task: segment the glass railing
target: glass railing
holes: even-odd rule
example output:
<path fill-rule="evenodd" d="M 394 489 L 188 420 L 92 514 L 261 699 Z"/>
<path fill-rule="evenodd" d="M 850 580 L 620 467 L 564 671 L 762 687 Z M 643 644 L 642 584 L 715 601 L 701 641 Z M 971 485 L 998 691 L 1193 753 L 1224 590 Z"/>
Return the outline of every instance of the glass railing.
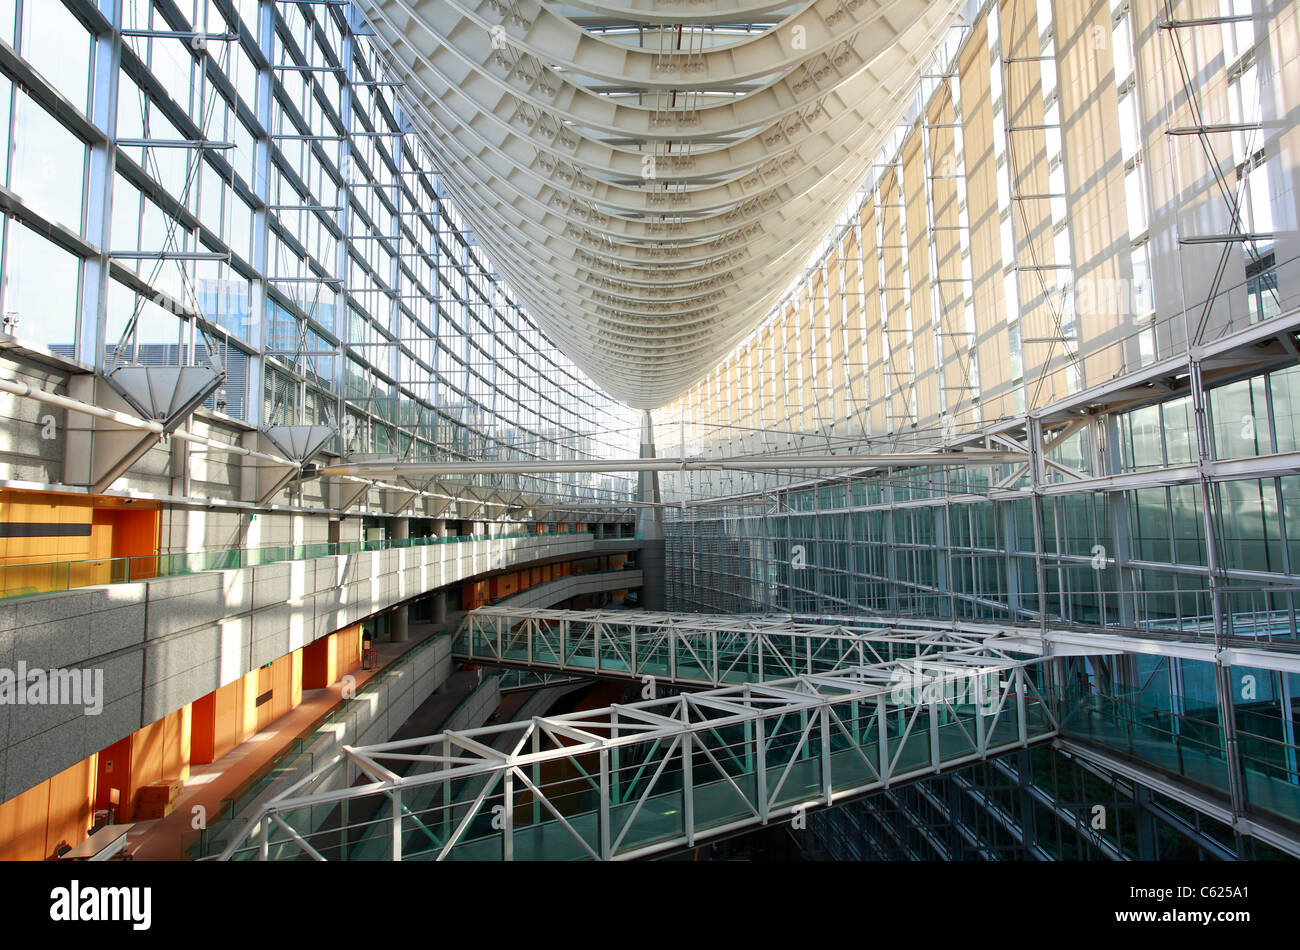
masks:
<path fill-rule="evenodd" d="M 0 599 L 58 592 L 87 587 L 258 566 L 273 563 L 442 544 L 562 536 L 590 536 L 589 532 L 561 532 L 549 531 L 445 537 L 421 537 L 408 539 L 322 543 L 238 549 L 209 550 L 162 555 L 149 555 L 0 566 Z"/>
<path fill-rule="evenodd" d="M 1061 734 L 1086 739 L 1139 762 L 1215 790 L 1226 799 L 1229 794 L 1228 766 L 1220 723 L 1137 703 L 1129 698 L 1100 695 L 1076 688 L 1066 692 L 1061 709 Z M 1237 733 L 1246 804 L 1251 810 L 1270 814 L 1292 822 L 1300 822 L 1300 749 L 1295 745 L 1238 729 Z"/>
<path fill-rule="evenodd" d="M 1086 589 L 1063 594 L 1058 589 L 1048 592 L 1048 623 L 1094 627 L 1103 629 L 1177 633 L 1211 641 L 1215 637 L 1214 598 L 1219 597 L 1225 636 L 1264 642 L 1295 641 L 1295 616 L 1300 607 L 1300 587 L 1281 585 L 1224 587 L 1215 593 L 1203 588 L 1177 587 L 1166 590 L 1110 590 Z M 876 613 L 892 616 L 943 619 L 1005 620 L 1010 622 L 1035 623 L 1039 620 L 1037 596 L 1033 590 L 1023 591 L 1017 608 L 962 591 L 942 592 L 896 589 L 861 603 L 844 600 L 841 611 Z M 794 613 L 826 613 L 826 596 L 809 589 L 786 587 L 781 608 Z M 739 584 L 753 582 L 752 577 L 714 572 Z M 726 595 L 731 592 L 710 586 L 705 593 Z M 1055 576 L 1056 567 L 1049 569 L 1049 581 Z"/>
<path fill-rule="evenodd" d="M 1228 786 L 1227 763 L 1219 724 L 1143 705 L 1126 698 L 1097 694 L 1075 688 L 1066 693 L 1061 721 L 1061 733 L 1087 739 L 1129 757 L 1227 794 Z"/>
<path fill-rule="evenodd" d="M 1238 739 L 1244 777 L 1244 790 L 1247 803 L 1252 810 L 1273 815 L 1294 823 L 1300 822 L 1300 771 L 1297 767 L 1298 752 L 1297 746 L 1272 738 L 1239 732 Z"/>

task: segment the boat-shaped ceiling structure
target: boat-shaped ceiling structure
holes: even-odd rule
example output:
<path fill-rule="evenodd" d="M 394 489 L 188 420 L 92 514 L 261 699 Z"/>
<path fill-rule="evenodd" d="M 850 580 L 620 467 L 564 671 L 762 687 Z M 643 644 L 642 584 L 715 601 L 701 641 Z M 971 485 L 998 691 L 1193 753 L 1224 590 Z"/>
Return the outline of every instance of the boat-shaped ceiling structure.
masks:
<path fill-rule="evenodd" d="M 742 0 L 571 0 L 357 0 L 398 79 L 403 105 L 442 159 L 444 183 L 495 265 L 558 346 L 613 396 L 637 408 L 657 408 L 688 388 L 762 321 L 821 244 L 834 217 L 851 198 L 962 4 L 921 0 L 817 0 L 792 4 Z"/>

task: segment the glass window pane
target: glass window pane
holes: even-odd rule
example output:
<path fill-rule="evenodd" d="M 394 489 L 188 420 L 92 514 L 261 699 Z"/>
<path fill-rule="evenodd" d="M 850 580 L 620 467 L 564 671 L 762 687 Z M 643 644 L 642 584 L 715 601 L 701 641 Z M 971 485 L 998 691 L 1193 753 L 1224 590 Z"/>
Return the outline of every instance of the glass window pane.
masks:
<path fill-rule="evenodd" d="M 20 92 L 16 97 L 10 186 L 31 209 L 81 233 L 83 180 L 87 146 L 27 95 Z"/>
<path fill-rule="evenodd" d="M 7 250 L 3 296 L 5 315 L 16 315 L 18 322 L 15 335 L 22 340 L 38 344 L 66 356 L 72 356 L 76 336 L 80 275 L 80 260 L 17 222 L 9 220 L 7 231 Z"/>
<path fill-rule="evenodd" d="M 87 111 L 91 54 L 91 40 L 88 31 L 67 9 L 60 0 L 29 0 L 23 7 L 21 30 L 20 52 L 50 84 L 83 112 Z"/>

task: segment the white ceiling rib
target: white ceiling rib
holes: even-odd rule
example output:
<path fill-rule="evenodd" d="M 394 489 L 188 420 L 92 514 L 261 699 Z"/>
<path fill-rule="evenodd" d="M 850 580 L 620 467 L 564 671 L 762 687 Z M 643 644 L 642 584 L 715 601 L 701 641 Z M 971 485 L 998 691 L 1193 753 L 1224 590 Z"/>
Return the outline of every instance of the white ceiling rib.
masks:
<path fill-rule="evenodd" d="M 830 220 L 859 188 L 905 97 L 943 38 L 961 3 L 920 0 L 824 0 L 778 3 L 741 0 L 632 0 L 562 4 L 529 0 L 358 0 L 392 69 L 403 79 L 402 101 L 444 161 L 442 175 L 459 208 L 505 278 L 558 346 L 610 394 L 636 408 L 656 408 L 691 386 L 764 318 L 821 243 Z"/>

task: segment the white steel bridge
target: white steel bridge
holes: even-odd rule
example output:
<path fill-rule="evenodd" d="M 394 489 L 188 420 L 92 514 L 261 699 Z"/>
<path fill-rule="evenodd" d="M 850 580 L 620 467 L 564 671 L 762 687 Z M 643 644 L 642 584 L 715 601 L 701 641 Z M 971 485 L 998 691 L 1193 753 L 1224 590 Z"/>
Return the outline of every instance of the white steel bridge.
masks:
<path fill-rule="evenodd" d="M 233 838 L 222 859 L 419 860 L 628 859 L 692 846 L 701 840 L 756 826 L 1056 737 L 1058 724 L 1045 691 L 1045 661 L 1013 638 L 922 628 L 820 625 L 790 620 L 607 612 L 598 623 L 559 611 L 487 608 L 468 617 L 459 635 L 463 654 L 518 660 L 525 665 L 640 678 L 648 695 L 660 684 L 707 688 L 670 697 L 345 750 L 259 809 Z"/>

